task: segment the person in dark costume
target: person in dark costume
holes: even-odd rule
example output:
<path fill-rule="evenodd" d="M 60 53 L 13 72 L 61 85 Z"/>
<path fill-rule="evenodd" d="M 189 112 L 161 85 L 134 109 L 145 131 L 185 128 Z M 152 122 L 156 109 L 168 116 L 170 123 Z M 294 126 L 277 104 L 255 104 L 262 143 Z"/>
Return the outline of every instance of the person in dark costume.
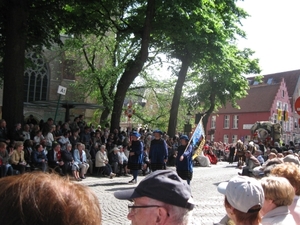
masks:
<path fill-rule="evenodd" d="M 154 130 L 153 133 L 155 138 L 151 141 L 150 149 L 149 153 L 149 157 L 151 165 L 151 170 L 153 171 L 165 169 L 165 167 L 168 157 L 168 150 L 166 142 L 161 138 L 162 134 L 163 133 L 159 130 Z"/>
<path fill-rule="evenodd" d="M 141 135 L 138 132 L 134 131 L 133 131 L 130 136 L 131 136 L 131 147 L 129 155 L 128 167 L 131 171 L 133 175 L 133 178 L 130 182 L 129 180 L 129 184 L 136 184 L 137 182 L 138 171 L 141 170 L 143 161 L 143 144 L 139 139 Z"/>
<path fill-rule="evenodd" d="M 177 151 L 178 151 L 176 159 L 176 169 L 178 176 L 187 181 L 188 184 L 190 184 L 193 174 L 193 162 L 192 158 L 193 150 L 192 145 L 190 145 L 188 146 L 189 139 L 187 135 L 183 135 L 180 138 L 180 142 L 182 144 L 178 147 Z"/>

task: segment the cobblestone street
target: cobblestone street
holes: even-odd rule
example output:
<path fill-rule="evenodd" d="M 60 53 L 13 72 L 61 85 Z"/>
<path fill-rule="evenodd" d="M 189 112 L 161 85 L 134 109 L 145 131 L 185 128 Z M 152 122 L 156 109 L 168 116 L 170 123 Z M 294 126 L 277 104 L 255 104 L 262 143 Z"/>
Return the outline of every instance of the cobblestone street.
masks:
<path fill-rule="evenodd" d="M 196 205 L 193 215 L 194 217 L 194 224 L 211 225 L 216 222 L 225 215 L 225 210 L 223 205 L 224 196 L 217 192 L 217 186 L 220 182 L 227 181 L 241 170 L 235 168 L 236 164 L 228 164 L 228 162 L 220 162 L 216 165 L 212 165 L 211 167 L 195 167 L 194 170 L 193 179 L 191 183 L 192 192 Z M 102 225 L 123 225 L 130 224 L 130 222 L 127 218 L 127 209 L 128 201 L 122 201 L 115 198 L 114 197 L 113 193 L 118 190 L 122 190 L 132 188 L 137 185 L 130 185 L 127 183 L 132 177 L 117 177 L 113 179 L 103 178 L 89 177 L 81 183 L 88 186 L 94 191 L 98 197 L 101 205 L 102 213 Z M 140 181 L 145 177 L 139 176 L 137 181 Z M 167 169 L 176 169 L 171 167 Z"/>

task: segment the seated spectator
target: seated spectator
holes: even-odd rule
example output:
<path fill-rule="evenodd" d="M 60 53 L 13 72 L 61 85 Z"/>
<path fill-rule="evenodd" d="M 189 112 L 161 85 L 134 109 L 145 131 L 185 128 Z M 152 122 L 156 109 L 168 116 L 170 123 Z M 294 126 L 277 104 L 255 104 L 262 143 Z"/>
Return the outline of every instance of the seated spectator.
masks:
<path fill-rule="evenodd" d="M 11 156 L 11 164 L 13 168 L 13 169 L 18 170 L 21 174 L 25 172 L 25 169 L 27 164 L 24 158 L 24 154 L 23 147 L 24 149 L 23 142 L 21 141 L 16 141 L 15 144 L 15 148 Z"/>
<path fill-rule="evenodd" d="M 109 162 L 112 167 L 112 172 L 116 174 L 118 173 L 119 165 L 119 160 L 118 155 L 119 149 L 118 147 L 114 147 L 112 151 L 110 152 L 108 158 L 109 156 Z"/>
<path fill-rule="evenodd" d="M 35 145 L 42 144 L 44 144 L 45 143 L 44 138 L 43 134 L 42 136 L 42 132 L 43 131 L 40 130 L 36 131 L 36 135 L 34 136 L 33 141 Z"/>
<path fill-rule="evenodd" d="M 225 207 L 228 217 L 234 221 L 235 225 L 259 225 L 261 221 L 261 216 L 259 212 L 263 206 L 265 198 L 263 189 L 259 181 L 253 178 L 245 176 L 238 176 L 231 179 L 227 182 L 220 183 L 218 186 L 218 191 L 225 195 Z"/>
<path fill-rule="evenodd" d="M 118 152 L 119 168 L 119 175 L 122 175 L 122 170 L 124 170 L 124 175 L 127 176 L 128 176 L 127 167 L 128 163 L 128 159 L 124 152 L 124 149 L 122 145 L 121 145 L 118 147 L 120 151 Z"/>
<path fill-rule="evenodd" d="M 85 175 L 86 174 L 89 167 L 89 164 L 87 164 L 87 160 L 85 151 L 83 151 L 83 144 L 79 142 L 76 145 L 77 148 L 74 151 L 73 156 L 75 164 L 77 164 L 79 166 L 80 170 L 80 177 L 81 179 L 85 179 L 86 178 Z"/>
<path fill-rule="evenodd" d="M 295 164 L 298 165 L 300 164 L 299 159 L 298 157 L 292 154 L 290 154 L 286 156 L 282 159 L 284 162 L 290 162 Z"/>
<path fill-rule="evenodd" d="M 296 224 L 300 224 L 300 177 L 300 173 L 299 166 L 293 163 L 290 163 L 286 162 L 279 165 L 278 165 L 271 170 L 271 175 L 282 177 L 285 177 L 291 184 L 294 187 L 295 195 L 294 199 L 291 205 L 288 207 L 296 222 Z"/>
<path fill-rule="evenodd" d="M 6 148 L 7 146 L 5 142 L 0 142 L 0 177 L 4 177 L 8 175 L 13 175 L 13 169 L 12 167 L 9 163 L 10 156 L 12 155 L 12 152 L 8 153 L 7 149 Z"/>
<path fill-rule="evenodd" d="M 52 144 L 53 149 L 49 150 L 47 155 L 48 161 L 48 166 L 58 173 L 62 176 L 65 174 L 63 173 L 64 167 L 64 163 L 61 157 L 61 147 L 59 143 L 55 142 L 53 142 L 53 146 Z"/>
<path fill-rule="evenodd" d="M 72 171 L 72 173 L 74 177 L 74 179 L 78 181 L 82 181 L 82 180 L 79 175 L 79 169 L 80 171 L 78 164 L 74 162 L 74 159 L 71 152 L 72 148 L 72 145 L 69 143 L 67 146 L 66 150 L 61 151 L 61 156 L 64 163 L 64 168 L 63 170 L 65 174 L 69 171 Z"/>
<path fill-rule="evenodd" d="M 89 170 L 91 176 L 93 173 L 93 163 L 94 165 L 92 158 L 91 154 L 90 154 L 89 150 L 86 149 L 84 144 L 82 144 L 83 148 L 83 152 L 84 150 L 86 154 L 86 159 L 89 166 L 88 170 Z"/>
<path fill-rule="evenodd" d="M 106 175 L 108 175 L 111 179 L 117 175 L 113 173 L 112 170 L 111 166 L 110 166 L 106 151 L 105 152 L 106 147 L 107 146 L 103 145 L 99 148 L 101 149 L 96 153 L 95 163 L 95 167 L 99 168 L 100 167 Z"/>
<path fill-rule="evenodd" d="M 44 172 L 46 172 L 47 168 L 47 162 L 48 160 L 46 154 L 45 154 L 43 145 L 40 144 L 35 146 L 35 150 L 31 153 L 31 159 L 32 157 L 31 163 L 32 161 L 32 166 L 40 169 Z"/>
<path fill-rule="evenodd" d="M 61 150 L 66 150 L 67 143 L 68 145 L 70 142 L 69 138 L 70 134 L 70 131 L 66 130 L 63 132 L 63 134 L 59 140 L 58 138 L 58 144 L 59 142 L 61 146 Z"/>
<path fill-rule="evenodd" d="M 12 132 L 11 133 L 11 139 L 15 141 L 24 141 L 24 137 L 21 129 L 21 123 L 17 123 L 16 125 L 15 123 L 15 126 Z"/>
<path fill-rule="evenodd" d="M 260 166 L 260 163 L 256 157 L 252 155 L 253 154 L 249 151 L 246 151 L 245 155 L 246 157 L 246 167 L 245 165 L 242 169 L 242 173 L 239 173 L 239 175 L 248 176 L 252 175 L 252 172 L 254 168 Z"/>
<path fill-rule="evenodd" d="M 265 162 L 263 157 L 262 156 L 262 151 L 260 150 L 256 150 L 255 153 L 255 155 L 254 155 L 258 160 L 261 166 L 262 164 L 263 166 L 264 161 Z"/>
<path fill-rule="evenodd" d="M 294 198 L 295 192 L 293 187 L 287 179 L 283 177 L 266 177 L 261 179 L 261 183 L 264 190 L 265 200 L 262 208 L 260 212 L 262 216 L 261 225 L 285 224 L 292 225 L 297 225 L 293 217 L 288 210 L 288 206 L 292 204 Z"/>
<path fill-rule="evenodd" d="M 23 131 L 22 132 L 24 140 L 28 140 L 29 139 L 30 140 L 31 139 L 30 134 L 30 126 L 27 124 L 26 123 L 23 127 Z"/>
<path fill-rule="evenodd" d="M 88 187 L 71 182 L 67 179 L 63 179 L 56 175 L 38 172 L 36 173 L 26 173 L 20 176 L 13 176 L 0 179 L 0 217 L 1 225 L 70 225 L 74 224 L 91 225 L 101 225 L 101 211 L 99 202 L 97 197 Z"/>
<path fill-rule="evenodd" d="M 10 142 L 9 135 L 6 125 L 6 121 L 3 119 L 1 119 L 0 122 L 0 141 L 2 142 L 6 142 L 4 143 L 9 144 Z"/>
<path fill-rule="evenodd" d="M 33 141 L 28 139 L 24 141 L 24 150 L 23 148 L 24 154 L 24 158 L 27 163 L 27 167 L 29 168 L 31 166 L 32 162 L 32 155 L 31 157 L 33 150 Z"/>

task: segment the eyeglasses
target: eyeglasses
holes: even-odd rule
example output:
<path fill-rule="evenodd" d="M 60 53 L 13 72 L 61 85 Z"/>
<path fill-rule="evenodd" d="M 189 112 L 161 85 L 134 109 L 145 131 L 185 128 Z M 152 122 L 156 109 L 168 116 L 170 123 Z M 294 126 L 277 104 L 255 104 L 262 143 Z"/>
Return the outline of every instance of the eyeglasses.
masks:
<path fill-rule="evenodd" d="M 164 206 L 154 205 L 147 205 L 139 206 L 131 204 L 129 204 L 128 207 L 128 212 L 131 213 L 135 213 L 134 209 L 139 208 L 147 208 L 158 207 L 162 207 Z M 170 216 L 168 212 L 167 211 L 167 216 Z"/>

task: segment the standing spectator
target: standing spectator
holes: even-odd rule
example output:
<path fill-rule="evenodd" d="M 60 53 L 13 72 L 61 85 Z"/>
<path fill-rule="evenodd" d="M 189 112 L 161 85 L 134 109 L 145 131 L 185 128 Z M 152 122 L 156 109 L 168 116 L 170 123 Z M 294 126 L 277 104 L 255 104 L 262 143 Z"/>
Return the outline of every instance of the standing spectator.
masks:
<path fill-rule="evenodd" d="M 228 158 L 229 164 L 232 164 L 234 161 L 235 149 L 236 151 L 234 144 L 233 143 L 229 145 L 229 160 Z M 238 142 L 240 141 L 239 139 Z"/>
<path fill-rule="evenodd" d="M 190 184 L 191 179 L 192 181 L 193 171 L 193 165 L 192 154 L 193 150 L 192 145 L 190 145 L 188 146 L 189 139 L 187 135 L 182 135 L 180 138 L 181 145 L 178 147 L 178 151 L 176 159 L 176 169 L 177 173 L 182 179 L 187 181 L 188 184 Z"/>
<path fill-rule="evenodd" d="M 96 154 L 95 163 L 95 167 L 100 167 L 103 171 L 106 174 L 112 179 L 117 174 L 114 174 L 108 160 L 107 154 L 105 150 L 106 146 L 104 145 L 103 144 L 100 148 L 100 149 Z"/>
<path fill-rule="evenodd" d="M 128 167 L 131 171 L 133 175 L 133 178 L 130 182 L 129 180 L 129 184 L 136 184 L 137 182 L 138 171 L 142 168 L 143 156 L 143 144 L 139 139 L 141 135 L 138 132 L 134 131 L 131 134 L 131 149 L 129 154 L 129 158 Z"/>
<path fill-rule="evenodd" d="M 118 174 L 119 164 L 119 159 L 118 155 L 119 149 L 118 147 L 114 147 L 112 151 L 110 152 L 108 158 L 109 156 L 109 162 L 112 167 L 113 173 Z"/>
<path fill-rule="evenodd" d="M 48 160 L 46 155 L 44 151 L 44 148 L 42 144 L 39 144 L 35 146 L 35 151 L 34 149 L 31 155 L 32 159 L 31 159 L 33 167 L 39 168 L 44 172 L 46 172 L 47 168 L 47 162 Z"/>
<path fill-rule="evenodd" d="M 15 143 L 15 149 L 12 154 L 11 157 L 11 161 L 12 167 L 16 170 L 18 170 L 21 174 L 25 172 L 26 164 L 27 164 L 24 158 L 24 154 L 23 147 L 24 149 L 23 142 L 19 141 L 18 141 L 16 142 Z"/>
<path fill-rule="evenodd" d="M 151 165 L 151 170 L 154 171 L 158 170 L 165 169 L 166 164 L 168 157 L 168 150 L 166 142 L 161 137 L 163 133 L 159 130 L 155 130 L 154 132 L 153 130 L 154 138 L 151 142 L 149 156 L 150 161 Z"/>
<path fill-rule="evenodd" d="M 3 119 L 1 119 L 0 122 L 0 141 L 2 142 L 6 142 L 4 143 L 9 144 L 10 142 L 9 137 L 7 136 L 9 136 L 6 126 L 6 121 Z"/>
<path fill-rule="evenodd" d="M 80 177 L 81 179 L 85 179 L 86 178 L 85 175 L 86 174 L 89 167 L 89 164 L 87 164 L 87 160 L 85 151 L 83 151 L 83 147 L 82 143 L 78 142 L 76 146 L 77 146 L 77 149 L 74 150 L 74 154 L 73 155 L 75 163 L 78 164 L 78 165 L 80 169 Z"/>
<path fill-rule="evenodd" d="M 0 173 L 1 171 L 0 177 L 4 177 L 8 175 L 13 175 L 13 169 L 11 165 L 9 163 L 10 156 L 12 155 L 12 152 L 8 153 L 7 149 L 6 148 L 7 146 L 5 142 L 0 142 Z"/>
<path fill-rule="evenodd" d="M 238 176 L 234 177 L 227 182 L 220 183 L 218 186 L 218 191 L 225 195 L 224 205 L 227 213 L 228 217 L 233 220 L 235 225 L 260 225 L 261 219 L 260 211 L 263 206 L 265 200 L 264 191 L 259 181 L 253 178 L 245 176 Z"/>
<path fill-rule="evenodd" d="M 30 124 L 37 125 L 37 121 L 35 120 L 33 115 L 29 115 L 28 119 L 27 120 L 26 124 Z"/>

